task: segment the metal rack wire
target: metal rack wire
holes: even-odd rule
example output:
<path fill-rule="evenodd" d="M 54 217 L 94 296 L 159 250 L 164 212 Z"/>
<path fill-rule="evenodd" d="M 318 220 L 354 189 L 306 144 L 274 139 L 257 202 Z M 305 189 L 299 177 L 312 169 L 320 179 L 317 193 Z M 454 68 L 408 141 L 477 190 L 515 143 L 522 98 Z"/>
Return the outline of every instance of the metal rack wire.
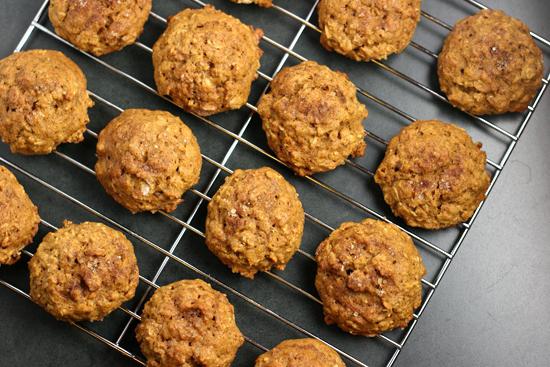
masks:
<path fill-rule="evenodd" d="M 334 348 L 348 361 L 355 365 L 367 367 L 367 362 L 328 342 L 297 323 L 263 305 L 249 296 L 205 272 L 174 253 L 184 234 L 188 231 L 199 237 L 204 237 L 204 233 L 192 223 L 200 207 L 210 200 L 209 193 L 219 176 L 233 173 L 226 165 L 239 143 L 249 149 L 283 166 L 283 162 L 264 149 L 243 137 L 257 110 L 256 105 L 248 102 L 246 106 L 250 111 L 238 134 L 205 117 L 193 116 L 209 127 L 232 139 L 232 143 L 221 161 L 217 161 L 204 154 L 202 159 L 216 169 L 203 192 L 192 188 L 191 193 L 199 199 L 186 221 L 164 211 L 158 214 L 181 226 L 181 230 L 168 250 L 118 222 L 0 155 L 0 162 L 15 171 L 122 231 L 129 236 L 163 256 L 163 261 L 151 280 L 141 275 L 140 280 L 148 289 L 133 310 L 121 307 L 120 311 L 130 317 L 114 342 L 79 324 L 74 326 L 140 364 L 145 364 L 141 358 L 121 346 L 121 342 L 133 322 L 140 319 L 138 312 L 151 290 L 158 288 L 158 281 L 169 260 L 175 262 L 279 322 L 308 337 L 316 338 Z M 442 263 L 432 280 L 422 279 L 425 295 L 421 306 L 399 341 L 387 335 L 381 335 L 377 338 L 394 350 L 385 365 L 392 366 L 422 314 L 482 207 L 482 202 L 470 220 L 461 225 L 459 234 L 449 250 L 404 227 L 399 226 L 414 239 L 415 243 L 440 258 Z M 153 87 L 101 59 L 79 50 L 46 27 L 42 19 L 49 2 L 45 0 L 20 41 L 15 51 L 23 50 L 34 32 L 40 32 L 77 51 L 105 69 L 122 77 L 156 97 L 172 103 L 169 99 L 159 95 Z M 507 141 L 505 152 L 499 160 L 488 159 L 487 164 L 494 171 L 487 195 L 489 194 L 537 106 L 548 85 L 550 74 L 543 81 L 543 85 L 515 132 L 508 131 L 488 120 L 477 116 L 468 116 L 473 120 L 502 136 Z M 267 36 L 263 36 L 264 43 L 281 51 L 283 55 L 271 76 L 260 71 L 258 75 L 268 83 L 262 94 L 266 92 L 269 83 L 290 57 L 305 62 L 305 57 L 293 50 L 305 30 L 320 31 L 310 20 L 317 6 L 318 0 L 313 4 L 306 16 L 302 17 L 278 5 L 273 8 L 281 14 L 297 22 L 300 26 L 289 45 L 285 46 Z M 329 194 L 368 215 L 381 220 L 392 222 L 387 217 L 318 178 L 307 176 L 303 179 L 313 187 Z M 428 94 L 441 103 L 448 104 L 448 100 L 441 94 L 384 62 L 373 61 L 378 68 L 409 83 L 420 91 Z M 357 92 L 373 102 L 410 122 L 416 120 L 413 116 L 359 86 Z M 313 294 L 294 284 L 275 272 L 268 272 L 267 276 L 314 303 L 320 304 L 320 300 Z M 89 174 L 96 175 L 93 170 L 78 160 L 60 152 L 54 153 L 62 159 Z M 123 112 L 122 108 L 92 91 L 88 91 L 94 100 L 118 112 Z M 333 227 L 310 213 L 306 213 L 307 220 L 329 233 Z M 453 29 L 450 25 L 427 12 L 422 10 L 423 18 L 447 30 Z M 346 160 L 348 166 L 369 177 L 373 175 L 372 170 L 353 160 Z M 437 54 L 420 44 L 412 42 L 410 46 L 436 60 Z M 0 284 L 28 299 L 28 293 L 0 278 Z M 367 138 L 386 146 L 388 140 L 366 129 Z M 246 341 L 260 351 L 268 350 L 258 341 L 246 336 Z M 550 41 L 532 32 L 533 38 L 550 48 Z M 299 250 L 301 256 L 310 261 L 316 261 L 311 254 L 303 250 Z M 43 219 L 41 225 L 48 230 L 55 230 L 56 226 Z M 138 41 L 136 46 L 150 53 L 152 48 Z M 151 18 L 166 24 L 166 19 L 152 12 Z M 463 0 L 481 9 L 486 6 L 474 0 Z M 88 129 L 86 134 L 97 139 L 97 132 Z M 189 0 L 196 5 L 204 7 L 205 2 L 198 0 Z M 25 251 L 25 255 L 32 256 L 31 252 Z"/>

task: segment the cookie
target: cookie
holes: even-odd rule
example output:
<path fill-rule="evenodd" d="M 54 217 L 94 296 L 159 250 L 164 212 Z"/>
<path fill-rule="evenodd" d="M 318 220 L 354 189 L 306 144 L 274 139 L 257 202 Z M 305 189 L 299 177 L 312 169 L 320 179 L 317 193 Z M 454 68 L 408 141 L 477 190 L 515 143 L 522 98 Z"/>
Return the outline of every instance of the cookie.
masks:
<path fill-rule="evenodd" d="M 51 50 L 31 50 L 12 54 L 0 61 L 0 137 L 3 142 L 10 145 L 11 152 L 23 154 L 49 154 L 61 143 L 77 143 L 83 140 L 83 134 L 89 121 L 87 110 L 94 104 L 87 94 L 85 76 L 77 65 L 60 52 Z"/>
<path fill-rule="evenodd" d="M 295 339 L 285 340 L 271 350 L 259 356 L 256 361 L 255 367 L 345 367 L 345 365 L 336 351 L 316 339 Z"/>
<path fill-rule="evenodd" d="M 29 263 L 30 279 L 30 293 L 32 300 L 58 319 L 66 321 L 94 321 L 101 320 L 127 300 L 133 298 L 139 279 L 139 273 L 133 247 L 123 234 L 101 223 L 85 222 L 77 225 L 65 220 L 63 228 L 47 234 Z"/>
<path fill-rule="evenodd" d="M 270 168 L 264 167 L 259 169 L 237 170 L 228 177 L 209 203 L 206 224 L 206 245 L 216 256 L 234 272 L 252 279 L 258 271 L 266 271 L 272 268 L 283 270 L 300 245 L 304 226 L 304 211 L 295 188 L 278 173 Z"/>
<path fill-rule="evenodd" d="M 392 224 L 371 219 L 367 219 L 359 223 L 345 222 L 320 244 L 316 252 L 318 266 L 315 284 L 323 304 L 324 317 L 327 324 L 335 324 L 343 330 L 355 335 L 373 336 L 395 328 L 402 328 L 408 325 L 413 316 L 414 309 L 420 306 L 422 298 L 421 278 L 426 272 L 421 258 L 410 237 Z"/>
<path fill-rule="evenodd" d="M 452 105 L 464 111 L 477 115 L 490 115 L 524 111 L 541 86 L 543 74 L 543 54 L 530 35 L 528 27 L 518 19 L 513 18 L 498 10 L 481 10 L 480 12 L 459 21 L 447 37 L 439 57 L 437 70 L 441 89 L 447 96 Z"/>
<path fill-rule="evenodd" d="M 262 120 L 262 127 L 266 134 L 268 144 L 278 158 L 284 162 L 297 174 L 302 176 L 331 170 L 344 163 L 349 156 L 354 157 L 363 156 L 366 145 L 364 141 L 365 132 L 361 121 L 369 115 L 366 107 L 357 100 L 356 88 L 344 73 L 333 71 L 312 61 L 308 61 L 295 66 L 285 68 L 275 76 L 271 84 L 271 91 L 262 97 L 258 105 L 258 112 Z"/>
<path fill-rule="evenodd" d="M 244 338 L 236 325 L 233 307 L 224 294 L 212 289 L 210 285 L 201 280 L 182 280 L 159 288 L 145 305 L 140 323 L 136 329 L 136 336 L 142 351 L 146 358 L 148 367 L 229 367 L 234 359 L 237 351 L 244 342 Z"/>
<path fill-rule="evenodd" d="M 87 0 L 83 1 L 65 0 L 51 0 L 49 7 L 49 18 L 57 34 L 82 50 L 99 56 L 119 50 L 128 45 L 133 44 L 142 32 L 152 6 L 152 0 Z"/>
<path fill-rule="evenodd" d="M 200 115 L 206 116 L 229 110 L 238 109 L 246 103 L 250 92 L 252 82 L 256 79 L 262 53 L 258 43 L 263 32 L 242 23 L 237 19 L 210 6 L 199 9 L 186 9 L 170 18 L 168 27 L 153 47 L 154 78 L 160 94 L 169 96 L 178 105 L 187 111 Z"/>
<path fill-rule="evenodd" d="M 382 190 L 385 199 L 395 215 L 405 220 L 408 225 L 428 229 L 437 229 L 453 226 L 469 219 L 483 199 L 490 183 L 490 177 L 485 169 L 486 153 L 481 150 L 481 143 L 474 143 L 466 131 L 454 125 L 435 120 L 415 121 L 390 140 L 383 160 L 376 171 L 375 180 Z"/>
<path fill-rule="evenodd" d="M 336 52 L 356 61 L 365 61 L 386 59 L 389 55 L 402 52 L 411 41 L 420 18 L 420 0 L 321 0 L 318 5 L 319 25 L 321 32 L 320 42 L 327 50 Z"/>
<path fill-rule="evenodd" d="M 229 0 L 235 3 L 242 4 L 255 4 L 262 7 L 272 7 L 272 0 Z"/>
<path fill-rule="evenodd" d="M 40 219 L 37 208 L 32 202 L 14 175 L 4 166 L 0 166 L 0 264 L 10 265 L 18 261 L 24 247 L 31 243 L 38 230 Z"/>
<path fill-rule="evenodd" d="M 173 211 L 182 200 L 181 195 L 198 182 L 202 163 L 200 149 L 196 139 L 191 130 L 177 117 L 167 112 L 141 109 L 128 109 L 110 122 L 100 133 L 97 145 L 97 162 L 95 166 L 96 176 L 108 194 L 133 213 L 148 211 L 154 212 L 160 210 Z"/>

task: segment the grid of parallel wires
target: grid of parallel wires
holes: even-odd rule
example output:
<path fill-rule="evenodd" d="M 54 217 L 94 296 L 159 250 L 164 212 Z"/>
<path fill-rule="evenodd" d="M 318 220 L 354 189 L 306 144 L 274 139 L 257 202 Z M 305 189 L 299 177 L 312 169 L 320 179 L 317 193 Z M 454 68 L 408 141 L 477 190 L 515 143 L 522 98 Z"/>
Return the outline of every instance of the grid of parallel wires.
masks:
<path fill-rule="evenodd" d="M 207 193 L 220 173 L 231 174 L 232 170 L 225 166 L 238 143 L 280 164 L 285 165 L 269 152 L 242 137 L 257 108 L 253 104 L 247 103 L 250 114 L 239 132 L 235 133 L 207 118 L 195 115 L 202 122 L 234 140 L 221 163 L 203 154 L 203 160 L 217 169 L 204 192 L 191 188 L 192 193 L 200 199 L 188 219 L 183 220 L 165 212 L 159 214 L 180 225 L 182 230 L 171 248 L 167 250 L 31 173 L 20 166 L 0 156 L 0 162 L 58 195 L 72 202 L 94 216 L 110 224 L 132 238 L 153 249 L 165 257 L 153 280 L 140 275 L 140 280 L 150 291 L 158 288 L 157 280 L 170 259 L 228 293 L 247 303 L 306 337 L 316 338 L 335 349 L 346 360 L 353 365 L 368 367 L 367 363 L 324 340 L 297 323 L 289 320 L 227 284 L 211 276 L 182 258 L 174 255 L 174 250 L 186 229 L 203 238 L 205 233 L 190 224 L 200 205 L 211 200 Z M 443 258 L 442 264 L 432 281 L 421 280 L 426 292 L 422 304 L 399 341 L 382 334 L 377 337 L 394 349 L 385 365 L 392 366 L 410 335 L 477 216 L 483 204 L 482 202 L 470 220 L 460 225 L 460 233 L 448 251 L 405 228 L 399 227 L 411 236 L 417 245 L 423 246 Z M 503 168 L 532 116 L 548 85 L 550 74 L 547 74 L 539 91 L 515 132 L 510 132 L 481 117 L 470 115 L 476 121 L 506 138 L 507 147 L 500 161 L 487 160 L 487 165 L 492 167 L 493 175 L 487 196 L 491 191 Z M 290 56 L 301 62 L 307 59 L 293 50 L 304 30 L 308 28 L 319 33 L 319 28 L 310 21 L 319 0 L 316 0 L 304 19 L 281 6 L 274 5 L 275 10 L 299 23 L 300 27 L 289 45 L 285 46 L 275 41 L 266 34 L 262 38 L 264 42 L 282 51 L 284 55 L 271 77 L 259 71 L 259 76 L 269 83 Z M 119 307 L 130 318 L 116 340 L 111 340 L 77 323 L 72 323 L 75 327 L 131 359 L 139 365 L 145 365 L 144 360 L 121 346 L 120 342 L 128 331 L 131 322 L 141 318 L 137 313 L 146 299 L 147 291 L 135 310 Z M 390 222 L 385 216 L 320 180 L 306 175 L 307 181 L 371 217 Z M 49 3 L 45 0 L 14 51 L 24 50 L 33 32 L 40 32 L 72 48 L 76 48 L 40 23 Z M 371 61 L 379 68 L 404 80 L 420 90 L 445 103 L 449 103 L 445 96 L 381 61 Z M 96 57 L 79 50 L 82 54 L 154 95 L 173 103 L 168 99 L 159 95 L 153 87 Z M 373 102 L 411 122 L 415 120 L 411 115 L 358 86 L 357 92 Z M 269 277 L 314 302 L 322 304 L 318 298 L 274 273 L 266 272 Z M 80 169 L 94 175 L 94 171 L 82 163 L 60 152 L 54 153 Z M 94 100 L 119 112 L 123 109 L 92 91 L 88 91 Z M 422 17 L 449 31 L 452 26 L 423 10 Z M 0 284 L 23 297 L 30 299 L 29 294 L 12 284 L 0 279 Z M 374 172 L 350 159 L 345 164 L 371 177 Z M 306 219 L 330 232 L 334 228 L 307 212 Z M 435 59 L 437 55 L 425 47 L 412 41 L 410 46 Z M 366 129 L 367 137 L 386 146 L 387 140 Z M 245 336 L 245 340 L 261 352 L 268 350 L 260 342 Z M 532 32 L 533 38 L 545 47 L 550 48 L 550 41 Z M 487 9 L 485 5 L 474 0 L 463 0 L 480 9 Z M 48 230 L 58 230 L 55 226 L 42 218 L 41 224 Z M 151 17 L 166 24 L 166 19 L 151 11 Z M 300 249 L 299 254 L 315 262 L 314 256 Z M 136 46 L 150 53 L 151 48 L 137 41 Z M 189 0 L 198 6 L 206 6 L 202 0 Z M 97 139 L 97 132 L 88 129 L 87 134 Z M 25 249 L 24 254 L 30 258 L 34 255 Z"/>

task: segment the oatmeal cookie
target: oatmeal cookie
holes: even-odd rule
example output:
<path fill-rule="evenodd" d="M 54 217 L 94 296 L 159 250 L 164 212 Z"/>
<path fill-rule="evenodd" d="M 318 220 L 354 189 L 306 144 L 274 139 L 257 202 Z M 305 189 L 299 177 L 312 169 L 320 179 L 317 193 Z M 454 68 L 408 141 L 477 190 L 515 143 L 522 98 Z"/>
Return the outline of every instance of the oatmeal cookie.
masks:
<path fill-rule="evenodd" d="M 342 329 L 352 334 L 373 336 L 398 327 L 404 328 L 413 317 L 413 310 L 420 306 L 422 298 L 421 278 L 425 273 L 425 268 L 419 254 L 410 237 L 392 224 L 371 219 L 367 219 L 359 223 L 348 222 L 344 223 L 322 242 L 316 252 L 318 267 L 315 284 L 323 304 L 325 320 L 327 324 L 336 324 Z"/>
<path fill-rule="evenodd" d="M 83 1 L 65 0 L 51 0 L 49 7 L 49 18 L 57 34 L 70 42 L 80 49 L 99 56 L 119 50 L 128 45 L 133 44 L 142 32 L 152 6 L 152 0 L 87 0 Z"/>
<path fill-rule="evenodd" d="M 345 367 L 345 365 L 336 351 L 316 339 L 309 338 L 307 339 L 292 339 L 284 341 L 271 350 L 259 356 L 256 361 L 255 367 Z"/>
<path fill-rule="evenodd" d="M 274 4 L 272 4 L 272 0 L 229 0 L 235 3 L 242 4 L 255 4 L 262 7 L 270 7 Z"/>
<path fill-rule="evenodd" d="M 364 61 L 386 59 L 389 55 L 403 51 L 411 41 L 420 18 L 420 0 L 321 0 L 318 5 L 319 23 L 322 32 L 320 42 L 327 50 L 337 52 L 356 61 Z"/>
<path fill-rule="evenodd" d="M 270 168 L 264 167 L 259 169 L 245 170 L 237 170 L 229 176 L 209 203 L 206 224 L 206 245 L 219 259 L 236 273 L 251 278 L 259 271 L 266 271 L 273 267 L 282 270 L 300 246 L 304 225 L 304 211 L 295 188 L 278 173 Z"/>
<path fill-rule="evenodd" d="M 446 39 L 438 60 L 438 76 L 441 89 L 447 96 L 452 105 L 464 111 L 477 115 L 489 115 L 510 112 L 520 112 L 526 109 L 541 86 L 543 74 L 543 54 L 532 38 L 526 25 L 517 19 L 513 18 L 498 10 L 481 10 L 478 14 L 465 18 L 458 22 Z"/>
<path fill-rule="evenodd" d="M 95 168 L 98 179 L 105 189 L 115 200 L 133 213 L 148 211 L 154 212 L 160 210 L 173 211 L 182 200 L 182 194 L 198 182 L 202 163 L 200 148 L 193 133 L 179 118 L 165 111 L 154 111 L 142 109 L 128 109 L 110 122 L 100 133 L 97 145 L 97 161 Z"/>
<path fill-rule="evenodd" d="M 414 121 L 390 141 L 383 160 L 375 173 L 375 181 L 381 188 L 385 199 L 395 215 L 404 219 L 407 225 L 429 229 L 435 229 L 453 226 L 470 218 L 479 204 L 484 198 L 490 182 L 490 177 L 485 169 L 486 153 L 481 150 L 481 143 L 474 143 L 466 131 L 454 125 L 435 120 Z"/>
<path fill-rule="evenodd" d="M 18 261 L 24 247 L 31 243 L 38 230 L 40 219 L 37 208 L 32 202 L 14 175 L 4 166 L 0 166 L 0 264 L 10 265 Z"/>
<path fill-rule="evenodd" d="M 256 79 L 262 53 L 259 47 L 259 40 L 264 33 L 260 30 L 244 24 L 237 19 L 210 6 L 199 9 L 186 9 L 170 18 L 167 29 L 155 44 L 153 50 L 154 77 L 159 93 L 171 97 L 174 102 L 187 111 L 206 116 L 229 110 L 238 109 L 246 103 L 250 92 L 252 82 Z"/>
<path fill-rule="evenodd" d="M 308 61 L 295 66 L 285 68 L 278 73 L 271 83 L 271 91 L 263 96 L 258 105 L 258 112 L 262 120 L 262 127 L 266 134 L 268 144 L 278 158 L 290 166 L 300 176 L 331 170 L 344 163 L 349 156 L 356 157 L 363 155 L 366 145 L 364 141 L 365 132 L 361 121 L 369 115 L 366 107 L 357 100 L 356 88 L 344 73 L 333 71 L 312 61 Z"/>
<path fill-rule="evenodd" d="M 61 52 L 50 50 L 31 50 L 12 54 L 0 61 L 0 139 L 10 146 L 11 152 L 23 154 L 49 154 L 61 143 L 77 143 L 83 140 L 83 134 L 89 121 L 88 110 L 93 104 L 86 91 L 86 79 L 79 67 Z"/>
<path fill-rule="evenodd" d="M 30 293 L 32 300 L 58 319 L 68 321 L 94 321 L 101 320 L 127 300 L 133 298 L 139 279 L 139 273 L 133 247 L 123 234 L 101 223 L 85 222 L 77 225 L 65 220 L 63 228 L 46 235 L 29 263 L 30 277 Z"/>
<path fill-rule="evenodd" d="M 146 358 L 148 367 L 229 367 L 234 359 L 238 350 L 245 340 L 235 322 L 234 309 L 225 295 L 215 290 L 208 284 L 201 280 L 182 280 L 159 288 L 145 305 L 142 315 L 142 319 L 136 330 L 136 336 L 142 351 Z"/>

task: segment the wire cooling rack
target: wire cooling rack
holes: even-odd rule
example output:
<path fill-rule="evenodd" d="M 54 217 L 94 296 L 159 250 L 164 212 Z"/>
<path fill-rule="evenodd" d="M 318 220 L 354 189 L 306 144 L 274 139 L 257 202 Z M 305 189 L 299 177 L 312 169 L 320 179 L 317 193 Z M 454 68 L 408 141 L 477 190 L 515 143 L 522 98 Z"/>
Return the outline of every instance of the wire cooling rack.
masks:
<path fill-rule="evenodd" d="M 151 45 L 165 27 L 166 17 L 186 7 L 205 6 L 200 0 L 168 0 L 156 2 L 140 41 L 118 53 L 100 59 L 79 50 L 53 32 L 46 15 L 49 1 L 44 1 L 18 45 L 15 51 L 33 48 L 54 48 L 65 52 L 83 68 L 88 78 L 90 95 L 96 102 L 85 141 L 79 145 L 63 146 L 52 155 L 44 157 L 12 156 L 4 145 L 0 150 L 0 161 L 15 173 L 39 206 L 42 218 L 40 232 L 34 245 L 23 252 L 28 260 L 41 237 L 64 219 L 102 221 L 126 234 L 135 246 L 140 266 L 140 284 L 136 297 L 100 323 L 72 325 L 139 364 L 145 364 L 133 337 L 133 328 L 140 319 L 139 312 L 152 290 L 175 279 L 201 277 L 228 295 L 236 310 L 237 319 L 247 341 L 234 365 L 251 365 L 256 356 L 288 337 L 315 337 L 338 351 L 350 366 L 392 366 L 473 224 L 483 204 L 479 206 L 471 219 L 455 228 L 434 232 L 408 228 L 389 212 L 372 180 L 373 173 L 384 152 L 388 139 L 417 117 L 405 111 L 423 112 L 425 118 L 440 118 L 462 125 L 478 140 L 483 142 L 488 154 L 487 166 L 492 175 L 489 194 L 547 87 L 550 74 L 546 74 L 542 87 L 526 112 L 487 119 L 462 113 L 450 107 L 446 98 L 432 86 L 437 51 L 451 25 L 424 9 L 415 40 L 403 54 L 382 62 L 356 63 L 324 51 L 318 43 L 319 29 L 312 20 L 318 1 L 277 1 L 272 9 L 236 6 L 224 0 L 211 1 L 215 6 L 264 29 L 262 67 L 250 97 L 255 102 L 267 89 L 272 78 L 282 67 L 311 59 L 348 73 L 357 86 L 358 96 L 369 108 L 370 116 L 365 122 L 368 145 L 366 157 L 346 161 L 346 165 L 332 172 L 303 178 L 295 177 L 268 149 L 256 115 L 255 103 L 249 103 L 240 110 L 208 118 L 187 114 L 177 108 L 170 100 L 158 95 L 154 87 L 150 59 Z M 321 304 L 312 285 L 315 272 L 314 250 L 319 242 L 344 220 L 359 220 L 366 216 L 394 223 L 412 237 L 426 263 L 428 274 L 423 281 L 423 302 L 408 327 L 371 338 L 351 336 L 323 324 Z M 97 132 L 113 117 L 129 106 L 165 109 L 181 116 L 197 135 L 205 164 L 199 185 L 186 194 L 184 203 L 173 213 L 141 214 L 132 216 L 107 197 L 94 179 L 93 163 Z M 306 229 L 302 247 L 284 272 L 274 271 L 259 275 L 253 282 L 229 273 L 202 245 L 205 206 L 223 179 L 237 168 L 257 167 L 270 164 L 286 176 L 299 190 L 306 212 Z M 29 300 L 25 260 L 23 260 L 13 267 L 2 267 L 0 284 Z M 470 13 L 486 6 L 474 0 L 456 0 L 452 10 Z M 547 55 L 550 48 L 549 40 L 532 33 Z M 394 96 L 394 89 L 400 89 L 400 99 Z"/>

